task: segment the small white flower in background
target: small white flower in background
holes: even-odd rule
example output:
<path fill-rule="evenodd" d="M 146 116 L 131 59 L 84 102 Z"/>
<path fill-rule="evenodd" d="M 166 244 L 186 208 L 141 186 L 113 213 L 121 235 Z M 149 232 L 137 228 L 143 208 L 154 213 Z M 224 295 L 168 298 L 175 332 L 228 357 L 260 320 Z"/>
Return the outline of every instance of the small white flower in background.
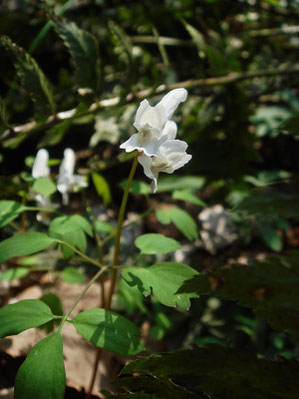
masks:
<path fill-rule="evenodd" d="M 48 177 L 50 174 L 50 169 L 48 165 L 49 155 L 48 151 L 45 149 L 40 149 L 37 153 L 33 163 L 32 172 L 32 176 L 36 179 L 44 177 Z M 30 192 L 30 198 L 35 200 L 38 207 L 42 209 L 55 209 L 59 206 L 57 204 L 53 204 L 49 196 L 34 192 L 32 189 Z M 49 215 L 45 212 L 38 212 L 36 217 L 38 221 L 44 222 L 46 224 L 50 222 Z"/>
<path fill-rule="evenodd" d="M 40 149 L 37 153 L 35 158 L 34 161 L 32 169 L 32 176 L 36 179 L 37 179 L 41 177 L 48 177 L 50 173 L 50 169 L 48 166 L 49 154 L 47 150 L 45 149 Z M 50 208 L 51 202 L 49 197 L 45 195 L 36 193 L 32 193 L 31 195 L 33 199 L 35 199 L 37 203 L 37 206 L 41 208 Z"/>
<path fill-rule="evenodd" d="M 50 173 L 50 169 L 48 166 L 49 154 L 47 150 L 45 149 L 40 149 L 37 153 L 35 158 L 34 161 L 32 169 L 32 176 L 36 179 L 40 177 L 48 177 Z"/>
<path fill-rule="evenodd" d="M 67 148 L 64 152 L 64 157 L 60 165 L 57 186 L 58 191 L 62 194 L 63 204 L 66 205 L 69 203 L 69 192 L 74 192 L 81 187 L 87 187 L 87 183 L 84 176 L 74 174 L 75 164 L 75 153 L 71 148 Z"/>
<path fill-rule="evenodd" d="M 171 91 L 163 97 L 161 101 L 156 106 L 152 107 L 147 100 L 143 100 L 137 110 L 134 125 L 138 132 L 130 137 L 127 141 L 119 147 L 127 152 L 131 152 L 137 150 L 148 156 L 158 156 L 158 149 L 165 125 L 170 119 L 180 103 L 186 100 L 188 94 L 186 89 L 182 88 L 178 88 Z"/>
<path fill-rule="evenodd" d="M 184 141 L 175 139 L 177 132 L 177 126 L 175 122 L 170 120 L 173 114 L 180 103 L 186 100 L 188 94 L 186 89 L 180 88 L 171 91 L 163 97 L 161 101 L 154 107 L 150 106 L 147 100 L 142 101 L 137 111 L 134 124 L 139 133 L 133 135 L 133 136 L 119 147 L 127 152 L 131 152 L 135 150 L 143 153 L 138 158 L 138 162 L 143 166 L 144 172 L 147 177 L 153 180 L 151 186 L 154 193 L 157 191 L 157 181 L 159 173 L 162 172 L 170 174 L 185 165 L 193 157 L 185 152 L 188 146 Z"/>

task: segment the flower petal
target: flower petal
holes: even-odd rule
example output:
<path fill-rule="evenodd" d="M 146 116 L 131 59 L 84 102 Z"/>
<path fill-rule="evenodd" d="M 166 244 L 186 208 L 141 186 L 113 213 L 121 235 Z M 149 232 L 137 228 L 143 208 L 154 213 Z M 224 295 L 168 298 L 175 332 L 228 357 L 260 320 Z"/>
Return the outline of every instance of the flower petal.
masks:
<path fill-rule="evenodd" d="M 162 132 L 161 141 L 161 145 L 164 141 L 169 140 L 174 140 L 176 136 L 177 132 L 177 124 L 173 121 L 168 120 L 166 123 L 164 128 Z"/>
<path fill-rule="evenodd" d="M 186 89 L 182 88 L 178 88 L 178 89 L 171 90 L 170 92 L 166 94 L 156 106 L 157 107 L 161 105 L 164 107 L 166 114 L 167 119 L 170 119 L 178 106 L 181 102 L 183 102 L 187 99 L 188 93 Z"/>
<path fill-rule="evenodd" d="M 143 166 L 144 174 L 149 178 L 153 180 L 153 181 L 151 184 L 152 191 L 154 194 L 157 190 L 157 186 L 158 172 L 154 167 L 152 170 L 153 160 L 153 159 L 144 154 L 138 157 L 138 162 Z"/>
<path fill-rule="evenodd" d="M 160 133 L 166 123 L 167 119 L 164 107 L 156 105 L 155 107 L 150 106 L 147 100 L 143 100 L 140 105 L 137 111 L 135 119 L 134 126 L 139 132 L 144 126 L 149 126 L 155 130 Z"/>
<path fill-rule="evenodd" d="M 32 176 L 36 179 L 40 177 L 46 177 L 50 174 L 50 170 L 47 164 L 49 159 L 49 154 L 47 150 L 45 149 L 40 149 L 37 153 L 34 162 L 32 170 Z"/>
<path fill-rule="evenodd" d="M 157 156 L 158 154 L 158 150 L 159 142 L 156 140 L 150 141 L 146 144 L 143 145 L 139 143 L 139 133 L 135 134 L 133 134 L 128 140 L 121 144 L 120 148 L 125 150 L 128 153 L 133 151 L 136 150 L 140 152 L 144 152 L 147 156 Z"/>
<path fill-rule="evenodd" d="M 75 166 L 75 155 L 74 151 L 70 148 L 66 148 L 64 152 L 64 157 L 61 163 L 59 170 L 59 176 L 66 175 L 70 176 L 73 174 Z"/>

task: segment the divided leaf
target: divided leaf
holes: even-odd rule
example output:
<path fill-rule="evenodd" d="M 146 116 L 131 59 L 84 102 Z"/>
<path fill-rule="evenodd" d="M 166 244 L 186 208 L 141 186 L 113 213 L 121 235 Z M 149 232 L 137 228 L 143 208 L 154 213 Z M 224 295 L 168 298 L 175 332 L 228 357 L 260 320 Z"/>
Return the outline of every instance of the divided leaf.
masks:
<path fill-rule="evenodd" d="M 26 299 L 28 300 L 23 300 L 16 303 L 10 304 L 0 308 L 0 338 L 11 335 L 15 335 L 27 329 L 39 326 L 53 319 L 53 315 L 49 307 L 44 303 L 38 300 L 30 299 Z"/>
<path fill-rule="evenodd" d="M 166 224 L 173 222 L 177 228 L 188 240 L 192 241 L 198 238 L 198 231 L 197 226 L 193 218 L 185 211 L 179 208 L 173 207 L 165 210 L 163 209 L 157 211 L 156 214 L 157 218 L 161 223 Z"/>
<path fill-rule="evenodd" d="M 96 346 L 121 355 L 135 355 L 145 349 L 139 337 L 140 333 L 138 328 L 130 321 L 117 313 L 103 309 L 90 309 L 78 314 L 72 322 L 79 333 L 80 334 Z"/>
<path fill-rule="evenodd" d="M 25 90 L 29 92 L 37 108 L 41 114 L 45 114 L 54 113 L 55 107 L 52 91 L 50 84 L 46 77 L 36 62 L 25 50 L 14 43 L 6 36 L 2 36 L 1 41 L 12 60 L 17 72 L 17 74 Z"/>
<path fill-rule="evenodd" d="M 27 233 L 22 233 L 9 238 L 5 240 L 0 243 L 0 263 L 4 262 L 14 257 L 32 254 L 40 251 L 48 247 L 54 243 L 54 240 L 43 233 L 35 232 L 29 232 Z"/>
<path fill-rule="evenodd" d="M 70 52 L 75 69 L 75 77 L 81 88 L 89 88 L 97 92 L 99 88 L 100 71 L 99 45 L 96 38 L 90 33 L 80 28 L 73 22 L 66 21 L 66 20 L 51 13 L 50 15 L 50 19 L 55 30 L 64 42 Z"/>
<path fill-rule="evenodd" d="M 47 292 L 39 299 L 44 303 L 50 308 L 52 313 L 56 316 L 63 316 L 63 309 L 62 304 L 58 296 L 54 294 L 51 292 Z M 46 332 L 49 333 L 53 331 L 55 326 L 59 324 L 61 320 L 59 319 L 53 319 L 42 325 L 39 327 L 45 329 Z"/>
<path fill-rule="evenodd" d="M 23 205 L 15 201 L 6 200 L 2 200 L 1 202 L 0 200 L 0 228 L 4 227 L 7 224 L 19 216 L 19 215 L 25 208 Z"/>
<path fill-rule="evenodd" d="M 157 264 L 147 268 L 135 267 L 127 267 L 122 270 L 122 276 L 131 287 L 137 285 L 138 288 L 146 297 L 152 293 L 159 302 L 167 306 L 173 307 L 177 306 L 183 309 L 188 309 L 190 306 L 190 299 L 199 296 L 195 293 L 181 294 L 182 293 L 177 294 L 178 289 L 180 288 L 185 281 L 197 275 L 197 271 L 186 265 L 172 262 L 166 262 Z"/>
<path fill-rule="evenodd" d="M 87 244 L 86 234 L 92 237 L 92 228 L 89 222 L 83 217 L 79 215 L 74 215 L 70 216 L 64 216 L 58 217 L 52 220 L 49 227 L 49 234 L 53 237 L 67 242 L 71 245 L 83 252 L 87 251 L 86 250 Z M 66 259 L 70 258 L 74 255 L 74 251 L 67 247 L 62 244 L 62 251 Z"/>
<path fill-rule="evenodd" d="M 207 274 L 198 274 L 188 281 L 185 282 L 178 292 L 201 295 L 211 295 L 225 299 L 233 300 L 237 301 L 240 305 L 252 308 L 258 317 L 265 319 L 276 329 L 281 330 L 285 330 L 295 335 L 299 336 L 299 251 L 294 251 L 283 257 L 270 257 L 264 261 L 251 263 L 251 266 L 239 266 L 237 265 L 216 270 Z"/>
<path fill-rule="evenodd" d="M 145 234 L 138 237 L 135 241 L 135 246 L 141 250 L 141 254 L 164 254 L 175 251 L 181 248 L 180 243 L 175 240 L 171 238 L 165 237 L 164 235 L 152 233 L 153 234 Z"/>
<path fill-rule="evenodd" d="M 238 399 L 296 399 L 298 395 L 299 384 L 298 363 L 279 359 L 279 361 L 259 359 L 251 352 L 230 349 L 215 345 L 209 345 L 204 348 L 187 349 L 140 358 L 130 363 L 122 369 L 121 375 L 132 373 L 139 374 L 134 379 L 137 383 L 133 384 L 133 378 L 116 380 L 117 386 L 125 388 L 132 392 L 137 392 L 141 390 L 145 393 L 154 393 L 159 396 L 163 381 L 168 380 L 180 387 L 190 391 L 198 398 L 206 397 Z M 148 385 L 154 376 L 156 382 L 152 386 Z M 144 382 L 149 374 L 149 382 Z M 185 397 L 177 395 L 178 399 Z M 140 385 L 142 380 L 144 389 Z"/>
<path fill-rule="evenodd" d="M 35 398 L 44 399 L 63 399 L 65 387 L 65 373 L 63 355 L 63 343 L 61 333 L 55 333 L 45 338 L 33 347 L 29 353 L 26 359 L 20 368 L 16 377 L 15 390 L 15 399 L 31 399 Z"/>

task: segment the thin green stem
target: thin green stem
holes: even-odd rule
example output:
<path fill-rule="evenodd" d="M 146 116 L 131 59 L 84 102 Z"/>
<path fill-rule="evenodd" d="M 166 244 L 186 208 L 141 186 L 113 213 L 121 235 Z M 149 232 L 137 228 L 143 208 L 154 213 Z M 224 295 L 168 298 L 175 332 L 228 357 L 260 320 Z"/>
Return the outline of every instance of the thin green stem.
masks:
<path fill-rule="evenodd" d="M 102 269 L 98 271 L 95 275 L 89 282 L 83 290 L 76 299 L 72 306 L 71 307 L 68 311 L 63 317 L 61 322 L 59 326 L 59 330 L 58 330 L 60 333 L 66 321 L 69 321 L 68 318 L 71 314 L 77 305 L 86 293 L 90 287 L 104 272 L 108 270 L 108 267 L 103 267 Z"/>
<path fill-rule="evenodd" d="M 104 266 L 100 263 L 89 257 L 74 247 L 68 243 L 64 241 L 58 239 L 54 239 L 54 241 L 62 245 L 64 245 L 66 246 L 72 250 L 76 253 L 83 259 L 89 263 L 90 263 L 98 267 L 99 268 L 103 268 Z"/>
<path fill-rule="evenodd" d="M 114 250 L 113 263 L 112 265 L 113 269 L 110 276 L 110 285 L 107 300 L 105 300 L 105 309 L 109 310 L 111 307 L 111 302 L 113 294 L 115 289 L 116 283 L 118 260 L 120 248 L 120 241 L 123 223 L 127 202 L 131 184 L 138 164 L 138 158 L 139 154 L 137 153 L 133 163 L 131 169 L 124 192 L 120 209 L 119 213 L 117 226 L 115 235 Z M 88 392 L 85 399 L 90 399 L 96 376 L 98 368 L 99 363 L 101 358 L 102 350 L 101 348 L 97 348 L 96 353 L 95 361 L 91 380 Z"/>
<path fill-rule="evenodd" d="M 114 247 L 113 266 L 117 266 L 118 262 L 120 247 L 120 241 L 124 217 L 130 188 L 138 163 L 138 158 L 139 154 L 137 154 L 133 162 L 130 173 L 128 178 L 123 196 L 119 214 L 115 238 Z M 115 288 L 117 272 L 116 267 L 112 271 L 110 278 L 110 284 L 107 301 L 106 305 L 106 309 L 110 309 L 111 305 L 112 296 L 114 292 Z"/>

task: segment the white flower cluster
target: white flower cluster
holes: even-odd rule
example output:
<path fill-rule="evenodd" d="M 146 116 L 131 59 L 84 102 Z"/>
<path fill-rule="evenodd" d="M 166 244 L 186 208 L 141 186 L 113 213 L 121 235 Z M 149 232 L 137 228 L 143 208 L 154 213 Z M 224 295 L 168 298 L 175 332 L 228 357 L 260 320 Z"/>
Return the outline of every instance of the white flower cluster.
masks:
<path fill-rule="evenodd" d="M 62 195 L 63 200 L 63 204 L 66 205 L 69 203 L 69 192 L 75 192 L 78 188 L 87 186 L 84 176 L 74 174 L 75 164 L 75 153 L 71 148 L 67 148 L 64 152 L 64 157 L 61 163 L 59 170 L 59 174 L 57 180 L 57 189 Z M 32 176 L 36 179 L 40 177 L 48 177 L 50 173 L 50 169 L 48 165 L 49 155 L 48 151 L 45 149 L 40 149 L 37 153 L 34 162 L 32 170 Z M 38 204 L 42 208 L 47 208 L 52 209 L 53 207 L 49 197 L 41 194 L 35 194 L 34 197 Z"/>
<path fill-rule="evenodd" d="M 161 101 L 156 106 L 152 107 L 147 100 L 143 100 L 137 110 L 134 125 L 138 132 L 134 134 L 125 142 L 119 147 L 127 152 L 131 152 L 135 150 L 142 153 L 138 158 L 138 162 L 142 165 L 145 175 L 152 180 L 152 190 L 155 194 L 157 190 L 157 180 L 160 172 L 171 173 L 185 165 L 191 159 L 191 155 L 186 153 L 187 146 L 186 142 L 176 139 L 177 130 L 177 126 L 175 122 L 171 120 L 174 113 L 179 104 L 187 99 L 188 91 L 182 87 L 171 91 L 163 97 Z"/>

